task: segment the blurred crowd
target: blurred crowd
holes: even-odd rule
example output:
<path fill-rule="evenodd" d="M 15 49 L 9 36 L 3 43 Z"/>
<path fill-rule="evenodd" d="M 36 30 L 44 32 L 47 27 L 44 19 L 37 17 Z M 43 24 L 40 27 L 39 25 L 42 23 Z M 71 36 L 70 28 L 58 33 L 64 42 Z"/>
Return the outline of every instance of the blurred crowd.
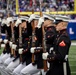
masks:
<path fill-rule="evenodd" d="M 41 5 L 42 9 L 41 9 L 43 12 L 47 12 L 48 10 L 48 12 L 57 11 L 74 11 L 74 0 L 41 0 L 41 2 L 42 2 Z M 40 11 L 40 1 L 39 3 L 40 0 L 23 0 L 19 0 L 19 11 L 21 12 L 28 11 L 32 11 L 33 8 L 34 10 L 35 11 Z M 4 10 L 8 11 L 6 10 L 9 9 L 11 13 L 12 11 L 12 14 L 15 14 L 16 7 L 16 3 L 15 0 L 0 0 L 0 11 L 4 11 L 2 10 L 6 11 Z M 71 17 L 72 19 L 76 19 L 76 15 L 72 15 Z M 8 5 L 9 3 L 9 7 Z M 35 2 L 32 2 L 33 1 Z"/>
<path fill-rule="evenodd" d="M 73 11 L 74 9 L 74 0 L 41 0 L 42 4 L 41 2 L 42 10 L 43 11 Z M 31 8 L 32 4 L 32 0 L 19 0 L 20 11 L 28 11 L 32 10 L 32 6 Z M 40 11 L 40 5 L 39 0 L 34 0 L 34 6 L 35 10 L 34 8 L 35 11 Z"/>

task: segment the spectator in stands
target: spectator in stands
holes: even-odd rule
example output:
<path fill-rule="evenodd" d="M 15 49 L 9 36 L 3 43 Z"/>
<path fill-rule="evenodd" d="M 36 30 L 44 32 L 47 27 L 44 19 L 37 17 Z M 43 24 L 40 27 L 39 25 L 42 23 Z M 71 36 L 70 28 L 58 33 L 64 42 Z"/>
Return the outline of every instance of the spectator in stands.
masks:
<path fill-rule="evenodd" d="M 48 10 L 48 12 L 53 11 L 73 11 L 74 9 L 74 0 L 41 0 L 43 1 L 41 5 L 42 6 L 42 10 L 43 12 L 47 12 Z M 32 9 L 32 0 L 19 0 L 19 11 L 22 12 L 28 11 L 32 11 L 33 7 Z M 9 7 L 11 13 L 12 11 L 14 15 L 16 10 L 16 5 L 15 0 L 9 0 Z M 8 1 L 7 3 L 8 0 L 0 0 L 0 10 L 6 10 L 7 9 L 7 5 Z M 34 7 L 34 11 L 40 11 L 40 5 L 39 0 L 35 0 Z M 75 17 L 71 17 L 74 18 L 76 17 L 74 14 Z"/>

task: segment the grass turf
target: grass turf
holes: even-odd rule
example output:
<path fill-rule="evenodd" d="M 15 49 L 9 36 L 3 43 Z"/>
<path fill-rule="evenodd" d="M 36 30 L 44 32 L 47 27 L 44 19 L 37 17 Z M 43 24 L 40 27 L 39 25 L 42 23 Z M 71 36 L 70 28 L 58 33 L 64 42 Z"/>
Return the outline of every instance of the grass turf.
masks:
<path fill-rule="evenodd" d="M 76 75 L 76 46 L 72 46 L 70 47 L 69 56 L 69 60 L 71 71 L 71 75 Z"/>

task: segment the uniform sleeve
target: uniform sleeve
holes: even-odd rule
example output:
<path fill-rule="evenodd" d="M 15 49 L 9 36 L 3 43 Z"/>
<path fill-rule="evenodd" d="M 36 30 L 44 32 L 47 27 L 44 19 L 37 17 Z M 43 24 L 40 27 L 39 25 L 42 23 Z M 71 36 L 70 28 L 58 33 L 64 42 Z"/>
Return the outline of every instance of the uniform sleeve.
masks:
<path fill-rule="evenodd" d="M 22 53 L 30 52 L 31 45 L 31 41 L 26 40 L 24 44 L 23 43 L 24 52 Z"/>
<path fill-rule="evenodd" d="M 19 37 L 19 27 L 14 27 L 14 34 L 15 40 L 16 42 Z"/>
<path fill-rule="evenodd" d="M 66 36 L 62 36 L 59 41 L 58 43 L 58 47 L 57 52 L 55 58 L 57 60 L 64 61 L 65 58 L 67 54 L 68 56 L 70 45 L 71 43 L 69 38 Z"/>
<path fill-rule="evenodd" d="M 52 60 L 59 61 L 64 61 L 66 56 L 67 54 L 68 56 L 70 45 L 71 43 L 69 38 L 66 36 L 62 36 L 59 40 L 57 45 L 57 49 L 56 49 L 54 54 L 49 54 L 48 58 Z"/>
<path fill-rule="evenodd" d="M 25 41 L 24 45 L 23 43 L 23 47 L 25 50 L 28 46 L 28 41 Z"/>
<path fill-rule="evenodd" d="M 38 28 L 40 29 L 36 29 L 35 33 L 39 44 L 42 44 L 42 28 Z"/>

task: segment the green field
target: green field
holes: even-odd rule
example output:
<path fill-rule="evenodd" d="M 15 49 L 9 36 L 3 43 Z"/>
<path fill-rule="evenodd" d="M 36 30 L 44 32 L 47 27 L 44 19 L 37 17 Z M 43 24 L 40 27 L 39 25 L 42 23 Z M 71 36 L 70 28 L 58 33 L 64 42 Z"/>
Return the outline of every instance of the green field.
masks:
<path fill-rule="evenodd" d="M 71 46 L 70 48 L 69 55 L 69 59 L 71 71 L 71 75 L 76 75 L 76 46 Z M 2 50 L 2 48 L 0 51 L 1 54 Z"/>
<path fill-rule="evenodd" d="M 71 46 L 70 48 L 69 55 L 69 59 L 71 71 L 71 75 L 76 75 L 76 46 Z"/>
<path fill-rule="evenodd" d="M 1 47 L 0 51 L 0 55 L 2 53 L 3 49 Z"/>

